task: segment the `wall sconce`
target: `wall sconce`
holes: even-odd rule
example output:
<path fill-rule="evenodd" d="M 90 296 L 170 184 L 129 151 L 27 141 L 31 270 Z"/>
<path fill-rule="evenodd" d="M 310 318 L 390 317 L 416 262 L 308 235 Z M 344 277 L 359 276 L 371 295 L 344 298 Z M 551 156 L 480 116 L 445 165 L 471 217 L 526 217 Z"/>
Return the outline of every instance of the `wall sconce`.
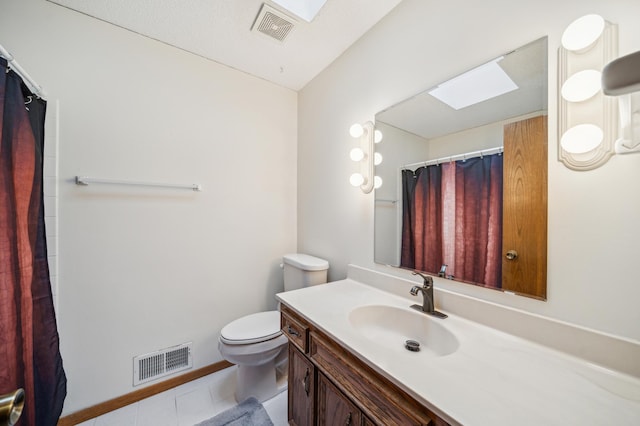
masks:
<path fill-rule="evenodd" d="M 631 94 L 640 91 L 640 51 L 633 53 L 617 59 L 607 64 L 603 70 L 602 81 L 603 93 L 610 96 L 618 96 L 620 124 L 620 137 L 616 140 L 615 147 L 616 154 L 640 153 L 640 94 Z"/>
<path fill-rule="evenodd" d="M 562 35 L 562 45 L 559 49 L 558 68 L 560 93 L 558 97 L 559 130 L 558 159 L 568 167 L 575 170 L 589 170 L 600 166 L 607 162 L 615 152 L 614 148 L 617 132 L 618 109 L 616 99 L 604 95 L 601 89 L 602 70 L 604 66 L 616 57 L 618 48 L 617 26 L 605 21 L 601 16 L 592 14 L 581 17 L 570 24 Z"/>
<path fill-rule="evenodd" d="M 382 162 L 382 155 L 375 152 L 375 144 L 382 141 L 382 134 L 379 130 L 375 130 L 372 122 L 368 121 L 362 125 L 358 123 L 352 125 L 349 131 L 351 136 L 359 140 L 359 146 L 350 150 L 350 158 L 355 162 L 360 163 L 360 171 L 351 175 L 350 180 L 351 185 L 358 187 L 366 194 L 371 192 L 375 188 L 379 188 L 382 184 L 382 180 L 379 176 L 375 176 L 374 167 Z"/>

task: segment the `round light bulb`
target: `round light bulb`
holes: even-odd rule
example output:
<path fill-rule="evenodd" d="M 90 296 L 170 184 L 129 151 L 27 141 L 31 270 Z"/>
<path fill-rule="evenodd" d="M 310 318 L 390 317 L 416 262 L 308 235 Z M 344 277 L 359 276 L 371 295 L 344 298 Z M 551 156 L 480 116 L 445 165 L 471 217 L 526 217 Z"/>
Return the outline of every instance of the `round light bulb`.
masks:
<path fill-rule="evenodd" d="M 571 51 L 582 51 L 592 46 L 598 39 L 604 31 L 605 23 L 604 19 L 600 16 L 595 14 L 589 14 L 575 20 L 567 27 L 562 36 L 561 43 L 564 48 Z"/>
<path fill-rule="evenodd" d="M 353 148 L 350 152 L 350 157 L 353 161 L 357 162 L 363 159 L 365 155 L 363 150 L 360 148 Z"/>
<path fill-rule="evenodd" d="M 603 132 L 601 128 L 592 124 L 580 124 L 568 129 L 563 135 L 560 142 L 563 149 L 569 153 L 580 154 L 588 152 L 598 147 L 602 143 L 603 137 Z"/>
<path fill-rule="evenodd" d="M 374 178 L 374 188 L 377 189 L 381 187 L 383 183 L 382 177 L 376 176 Z"/>
<path fill-rule="evenodd" d="M 364 129 L 363 126 L 358 123 L 354 123 L 350 128 L 349 132 L 351 136 L 355 138 L 359 138 L 364 133 Z"/>
<path fill-rule="evenodd" d="M 355 173 L 350 176 L 350 182 L 352 186 L 357 187 L 363 184 L 364 182 L 364 177 L 359 173 Z"/>
<path fill-rule="evenodd" d="M 382 141 L 383 137 L 383 135 L 381 131 L 379 130 L 375 130 L 374 135 L 374 141 L 375 143 L 379 143 Z"/>
<path fill-rule="evenodd" d="M 376 165 L 376 166 L 382 163 L 383 159 L 383 157 L 380 153 L 376 152 L 374 154 L 374 165 Z"/>
<path fill-rule="evenodd" d="M 570 102 L 582 102 L 596 95 L 601 90 L 601 81 L 602 73 L 596 70 L 589 69 L 578 72 L 574 74 L 566 80 L 562 87 L 561 92 L 563 98 Z"/>

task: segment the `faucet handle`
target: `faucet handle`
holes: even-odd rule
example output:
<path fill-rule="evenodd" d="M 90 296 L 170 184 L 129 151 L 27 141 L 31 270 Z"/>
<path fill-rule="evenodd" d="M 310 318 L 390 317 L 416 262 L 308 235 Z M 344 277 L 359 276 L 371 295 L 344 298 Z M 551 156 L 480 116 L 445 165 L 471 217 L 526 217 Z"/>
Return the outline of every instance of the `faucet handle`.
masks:
<path fill-rule="evenodd" d="M 423 278 L 423 286 L 424 288 L 428 288 L 432 286 L 433 284 L 433 280 L 431 276 L 425 275 L 417 271 L 413 271 L 412 274 L 413 275 L 418 275 Z"/>

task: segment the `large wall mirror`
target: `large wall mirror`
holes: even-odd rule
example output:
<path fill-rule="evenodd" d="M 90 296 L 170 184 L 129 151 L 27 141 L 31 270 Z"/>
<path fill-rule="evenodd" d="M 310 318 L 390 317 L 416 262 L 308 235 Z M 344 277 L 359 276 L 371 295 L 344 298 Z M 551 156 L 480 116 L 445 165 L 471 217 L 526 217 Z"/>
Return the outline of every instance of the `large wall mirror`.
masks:
<path fill-rule="evenodd" d="M 546 300 L 547 220 L 547 165 L 548 43 L 546 37 L 518 48 L 376 114 L 376 126 L 384 135 L 384 142 L 375 146 L 385 160 L 376 169 L 376 175 L 382 177 L 384 185 L 375 191 L 375 263 L 425 272 L 444 278 Z"/>

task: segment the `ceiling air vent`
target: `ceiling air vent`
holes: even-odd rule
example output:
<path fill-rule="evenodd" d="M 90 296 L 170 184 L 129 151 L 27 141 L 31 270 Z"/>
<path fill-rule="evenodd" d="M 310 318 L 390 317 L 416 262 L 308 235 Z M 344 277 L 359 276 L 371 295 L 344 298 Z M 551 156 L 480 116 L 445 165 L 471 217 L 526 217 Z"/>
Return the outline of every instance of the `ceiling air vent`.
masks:
<path fill-rule="evenodd" d="M 252 27 L 252 31 L 260 33 L 279 42 L 283 42 L 288 35 L 295 27 L 293 19 L 271 7 L 264 3 Z"/>

